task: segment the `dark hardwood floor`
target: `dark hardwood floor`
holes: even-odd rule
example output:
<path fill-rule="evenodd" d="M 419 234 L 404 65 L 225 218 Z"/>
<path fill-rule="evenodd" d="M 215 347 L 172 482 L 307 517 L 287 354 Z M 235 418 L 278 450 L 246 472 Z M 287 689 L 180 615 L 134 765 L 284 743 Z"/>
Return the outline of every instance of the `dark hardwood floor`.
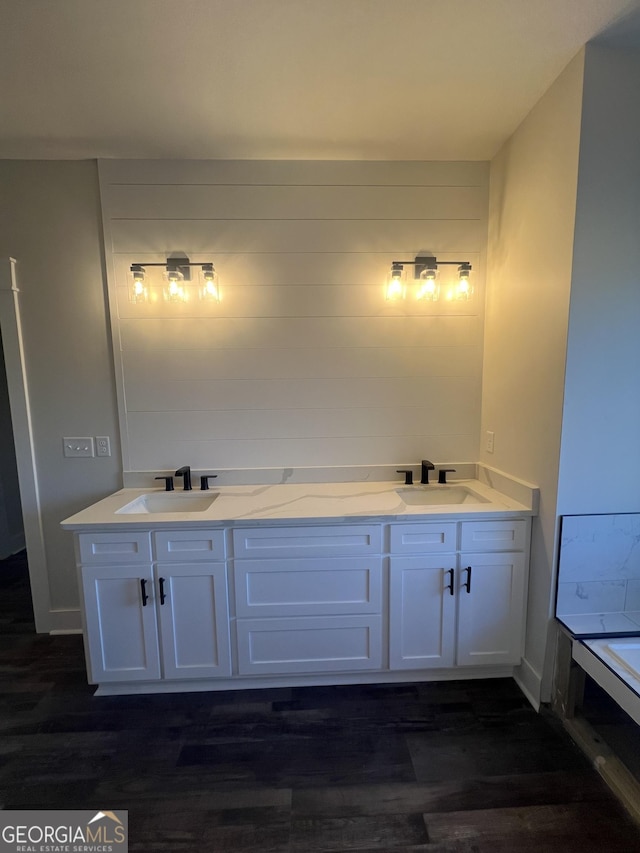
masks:
<path fill-rule="evenodd" d="M 35 808 L 128 809 L 131 851 L 301 853 L 350 851 L 458 853 L 506 853 L 558 851 L 562 853 L 631 853 L 640 850 L 640 832 L 550 713 L 536 714 L 511 680 L 239 691 L 235 692 L 96 698 L 86 682 L 81 637 L 35 635 L 24 558 L 20 555 L 0 563 L 0 804 L 4 809 Z"/>

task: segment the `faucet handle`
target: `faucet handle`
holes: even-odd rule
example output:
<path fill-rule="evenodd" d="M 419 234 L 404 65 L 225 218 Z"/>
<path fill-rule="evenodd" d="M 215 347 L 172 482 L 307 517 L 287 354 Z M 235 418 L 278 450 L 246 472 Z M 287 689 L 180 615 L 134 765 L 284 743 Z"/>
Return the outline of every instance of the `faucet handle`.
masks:
<path fill-rule="evenodd" d="M 413 471 L 410 469 L 400 469 L 395 472 L 405 474 L 405 485 L 413 485 Z"/>
<path fill-rule="evenodd" d="M 219 475 L 212 474 L 209 474 L 200 476 L 200 486 L 201 490 L 209 490 L 209 480 L 217 477 Z"/>
<path fill-rule="evenodd" d="M 444 469 L 439 469 L 438 474 L 438 484 L 447 484 L 447 476 L 446 478 L 447 473 L 452 473 L 456 471 L 456 469 L 450 468 L 442 468 Z"/>
<path fill-rule="evenodd" d="M 174 491 L 174 480 L 173 476 L 158 476 L 153 479 L 160 480 L 165 480 L 165 491 Z"/>

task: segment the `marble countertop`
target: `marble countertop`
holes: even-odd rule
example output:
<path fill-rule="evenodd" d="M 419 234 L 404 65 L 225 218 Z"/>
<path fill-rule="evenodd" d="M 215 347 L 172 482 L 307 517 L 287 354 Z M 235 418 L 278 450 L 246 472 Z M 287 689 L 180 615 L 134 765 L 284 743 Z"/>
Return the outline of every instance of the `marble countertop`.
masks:
<path fill-rule="evenodd" d="M 325 521 L 384 520 L 427 520 L 469 517 L 487 519 L 507 516 L 528 516 L 536 514 L 532 503 L 527 505 L 479 480 L 456 480 L 443 487 L 436 484 L 425 487 L 418 485 L 406 487 L 394 482 L 291 483 L 271 485 L 226 486 L 205 492 L 194 490 L 186 495 L 212 498 L 211 506 L 201 511 L 138 513 L 118 512 L 142 495 L 165 494 L 162 489 L 124 488 L 61 522 L 63 529 L 74 530 L 121 527 L 155 528 L 168 526 L 203 527 L 214 525 L 280 522 L 296 523 Z M 417 492 L 425 488 L 433 492 L 463 486 L 479 495 L 484 500 L 442 505 L 438 504 L 428 506 L 405 503 L 400 494 L 405 488 Z M 178 500 L 186 493 L 176 490 L 172 495 Z"/>

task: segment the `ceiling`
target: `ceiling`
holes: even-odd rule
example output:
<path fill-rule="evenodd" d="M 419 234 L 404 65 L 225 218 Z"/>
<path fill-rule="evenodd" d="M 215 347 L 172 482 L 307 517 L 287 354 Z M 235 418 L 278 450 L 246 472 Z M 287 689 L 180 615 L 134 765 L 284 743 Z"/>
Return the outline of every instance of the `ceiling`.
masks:
<path fill-rule="evenodd" d="M 353 159 L 393 160 L 398 159 L 489 160 L 584 43 L 614 23 L 621 33 L 636 33 L 627 16 L 638 11 L 640 0 L 0 0 L 0 158 L 96 158 Z"/>

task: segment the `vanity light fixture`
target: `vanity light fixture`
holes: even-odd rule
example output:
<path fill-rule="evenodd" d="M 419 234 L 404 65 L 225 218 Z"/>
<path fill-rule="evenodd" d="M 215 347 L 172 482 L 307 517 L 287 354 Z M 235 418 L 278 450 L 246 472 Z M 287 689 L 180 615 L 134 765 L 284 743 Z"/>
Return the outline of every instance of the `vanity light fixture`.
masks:
<path fill-rule="evenodd" d="M 130 268 L 132 278 L 129 290 L 130 301 L 136 303 L 149 301 L 149 285 L 146 281 L 146 267 L 164 267 L 164 283 L 162 290 L 165 301 L 177 303 L 190 301 L 192 292 L 196 289 L 195 284 L 192 280 L 192 268 L 199 268 L 199 284 L 197 288 L 198 297 L 204 301 L 220 301 L 220 294 L 218 277 L 212 262 L 192 263 L 187 256 L 176 256 L 167 258 L 165 263 L 133 263 Z"/>
<path fill-rule="evenodd" d="M 436 301 L 440 298 L 440 285 L 438 281 L 438 267 L 445 265 L 453 265 L 458 267 L 458 280 L 454 286 L 449 288 L 446 293 L 446 298 L 450 300 L 469 300 L 474 290 L 469 278 L 473 266 L 468 261 L 438 261 L 435 256 L 419 255 L 413 260 L 393 261 L 386 288 L 386 299 L 405 299 L 404 266 L 414 266 L 414 280 L 418 283 L 415 292 L 416 299 Z"/>

